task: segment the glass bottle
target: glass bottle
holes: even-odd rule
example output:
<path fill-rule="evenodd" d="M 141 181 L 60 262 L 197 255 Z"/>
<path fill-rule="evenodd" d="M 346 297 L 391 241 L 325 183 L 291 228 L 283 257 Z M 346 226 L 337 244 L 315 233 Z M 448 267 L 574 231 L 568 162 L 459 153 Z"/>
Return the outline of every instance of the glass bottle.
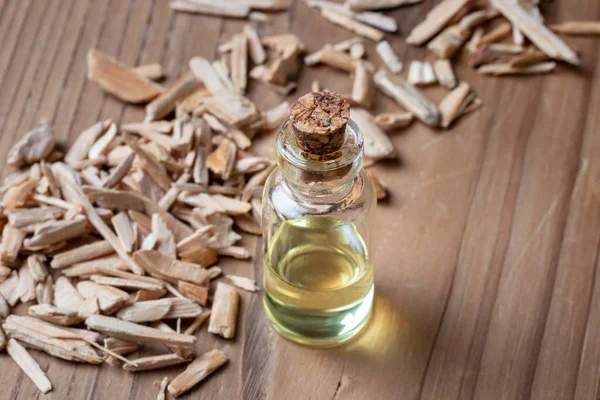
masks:
<path fill-rule="evenodd" d="M 316 346 L 332 346 L 346 341 L 359 332 L 369 319 L 373 297 L 373 229 L 376 198 L 374 185 L 362 166 L 363 150 L 363 137 L 356 124 L 349 120 L 349 104 L 339 96 L 330 92 L 308 93 L 292 106 L 290 117 L 279 130 L 276 145 L 277 166 L 266 182 L 263 197 L 263 219 L 264 304 L 267 315 L 275 329 L 284 337 L 300 343 Z M 312 123 L 314 132 L 301 131 Z M 303 121 L 298 121 L 298 107 L 302 112 Z M 331 128 L 337 123 L 338 129 Z"/>

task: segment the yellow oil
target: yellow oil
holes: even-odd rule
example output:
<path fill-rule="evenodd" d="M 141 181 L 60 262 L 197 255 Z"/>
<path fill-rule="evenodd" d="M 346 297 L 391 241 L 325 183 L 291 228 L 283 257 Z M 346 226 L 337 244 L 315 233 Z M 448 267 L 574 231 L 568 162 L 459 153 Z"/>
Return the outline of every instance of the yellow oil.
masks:
<path fill-rule="evenodd" d="M 285 337 L 300 343 L 318 346 L 330 346 L 344 342 L 356 334 L 368 320 L 372 306 L 373 288 L 373 270 L 364 241 L 353 224 L 326 217 L 302 217 L 294 220 L 283 222 L 271 239 L 264 258 L 265 288 L 264 304 L 268 316 L 277 331 Z"/>

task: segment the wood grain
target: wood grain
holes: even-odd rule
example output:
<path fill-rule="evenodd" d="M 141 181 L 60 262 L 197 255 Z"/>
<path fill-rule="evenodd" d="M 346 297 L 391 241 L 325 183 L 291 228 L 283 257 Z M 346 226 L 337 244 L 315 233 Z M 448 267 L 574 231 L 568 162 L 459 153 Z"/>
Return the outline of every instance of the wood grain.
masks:
<path fill-rule="evenodd" d="M 600 136 L 600 78 L 598 42 L 587 38 L 567 38 L 584 56 L 581 70 L 560 67 L 553 75 L 524 78 L 488 78 L 476 74 L 460 61 L 456 75 L 470 83 L 483 101 L 484 108 L 459 120 L 450 132 L 440 134 L 419 123 L 391 136 L 401 160 L 377 164 L 376 171 L 390 188 L 392 198 L 377 209 L 376 299 L 371 323 L 356 340 L 340 348 L 328 350 L 306 349 L 283 340 L 268 327 L 260 295 L 240 291 L 241 307 L 236 337 L 229 342 L 201 330 L 197 346 L 198 354 L 219 347 L 230 357 L 230 363 L 182 398 L 221 399 L 594 399 L 600 390 L 600 271 L 598 258 L 600 205 Z M 129 65 L 161 62 L 170 83 L 177 78 L 192 56 L 217 57 L 216 46 L 242 30 L 245 21 L 171 12 L 167 1 L 115 0 L 0 0 L 0 160 L 4 161 L 11 145 L 42 119 L 52 119 L 57 139 L 64 145 L 94 122 L 110 117 L 121 123 L 141 121 L 144 108 L 125 105 L 86 80 L 86 52 L 93 46 Z M 55 387 L 44 399 L 147 399 L 157 395 L 152 383 L 166 375 L 173 379 L 180 367 L 134 374 L 107 365 L 100 367 L 71 364 L 31 350 Z M 311 53 L 325 44 L 351 38 L 352 34 L 321 19 L 319 13 L 297 0 L 288 12 L 273 14 L 273 23 L 255 25 L 261 35 L 291 31 L 299 35 Z M 416 6 L 389 11 L 400 27 L 400 34 L 386 36 L 403 62 L 426 59 L 427 51 L 405 45 L 403 37 L 437 3 L 431 0 Z M 15 399 L 39 398 L 38 390 L 5 353 L 0 356 L 0 397 Z M 600 19 L 600 4 L 592 0 L 564 0 L 542 5 L 547 22 Z M 351 80 L 347 75 L 326 67 L 303 68 L 291 100 L 308 91 L 314 78 L 329 90 L 350 93 Z M 262 278 L 259 239 L 245 236 L 243 242 L 254 249 L 254 264 L 225 259 L 220 265 L 226 273 Z M 282 98 L 251 80 L 248 93 L 263 110 L 277 105 Z M 395 103 L 378 95 L 376 111 L 397 110 Z M 446 92 L 442 88 L 430 88 L 425 93 L 438 102 Z M 379 64 L 373 43 L 368 44 L 369 58 Z M 262 138 L 263 145 L 274 138 Z M 264 145 L 261 152 L 273 151 Z"/>

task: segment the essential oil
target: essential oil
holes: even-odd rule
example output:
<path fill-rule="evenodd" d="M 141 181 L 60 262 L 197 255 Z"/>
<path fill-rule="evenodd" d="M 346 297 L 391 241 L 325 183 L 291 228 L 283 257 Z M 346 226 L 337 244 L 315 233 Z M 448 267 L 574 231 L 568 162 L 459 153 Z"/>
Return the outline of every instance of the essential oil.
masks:
<path fill-rule="evenodd" d="M 329 346 L 345 342 L 356 334 L 368 322 L 373 300 L 373 256 L 370 251 L 372 236 L 371 230 L 376 202 L 373 184 L 362 168 L 362 136 L 345 111 L 349 110 L 347 103 L 338 96 L 329 92 L 307 94 L 293 106 L 290 121 L 281 128 L 277 143 L 277 159 L 279 168 L 270 176 L 265 186 L 263 206 L 264 266 L 265 286 L 264 303 L 266 312 L 275 329 L 284 336 L 299 343 L 317 346 Z M 300 107 L 302 122 L 294 124 L 294 106 Z"/>

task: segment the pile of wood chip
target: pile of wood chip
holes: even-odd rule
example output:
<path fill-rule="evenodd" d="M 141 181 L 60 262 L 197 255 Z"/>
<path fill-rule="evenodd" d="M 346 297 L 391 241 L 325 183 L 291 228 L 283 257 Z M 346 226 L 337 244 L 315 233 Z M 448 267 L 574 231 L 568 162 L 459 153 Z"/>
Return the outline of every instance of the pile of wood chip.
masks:
<path fill-rule="evenodd" d="M 246 70 L 233 64 L 231 74 L 225 64 L 194 57 L 187 70 L 166 89 L 152 79 L 162 78 L 160 64 L 130 68 L 93 48 L 88 54 L 88 78 L 125 103 L 147 104 L 145 122 L 118 125 L 110 119 L 98 122 L 81 133 L 64 155 L 57 147 L 49 122 L 25 134 L 8 153 L 8 164 L 16 169 L 3 180 L 2 193 L 0 260 L 0 315 L 6 319 L 0 331 L 0 347 L 6 350 L 44 393 L 52 389 L 52 384 L 21 344 L 66 360 L 96 364 L 105 362 L 133 372 L 189 363 L 186 369 L 169 383 L 167 378 L 160 386 L 176 396 L 185 392 L 227 361 L 227 356 L 217 349 L 196 357 L 192 354 L 198 328 L 208 319 L 208 331 L 229 340 L 235 335 L 239 296 L 236 288 L 253 292 L 260 290 L 250 277 L 227 275 L 213 285 L 223 272 L 217 264 L 220 256 L 250 259 L 250 251 L 238 245 L 242 232 L 261 235 L 261 188 L 275 165 L 271 157 L 258 156 L 248 151 L 254 136 L 261 131 L 274 131 L 288 115 L 288 103 L 263 113 L 244 95 Z M 263 39 L 276 48 L 272 63 L 289 63 L 291 55 L 281 43 L 298 39 L 286 35 Z M 144 343 L 164 343 L 165 353 L 129 360 L 124 355 L 135 351 Z M 245 60 L 246 48 L 265 51 L 254 32 L 244 32 L 255 39 L 240 36 L 233 42 L 244 44 L 231 50 Z M 28 303 L 27 316 L 9 315 L 18 302 Z M 273 74 L 284 77 L 281 67 L 272 67 Z M 174 321 L 175 329 L 163 321 Z"/>

